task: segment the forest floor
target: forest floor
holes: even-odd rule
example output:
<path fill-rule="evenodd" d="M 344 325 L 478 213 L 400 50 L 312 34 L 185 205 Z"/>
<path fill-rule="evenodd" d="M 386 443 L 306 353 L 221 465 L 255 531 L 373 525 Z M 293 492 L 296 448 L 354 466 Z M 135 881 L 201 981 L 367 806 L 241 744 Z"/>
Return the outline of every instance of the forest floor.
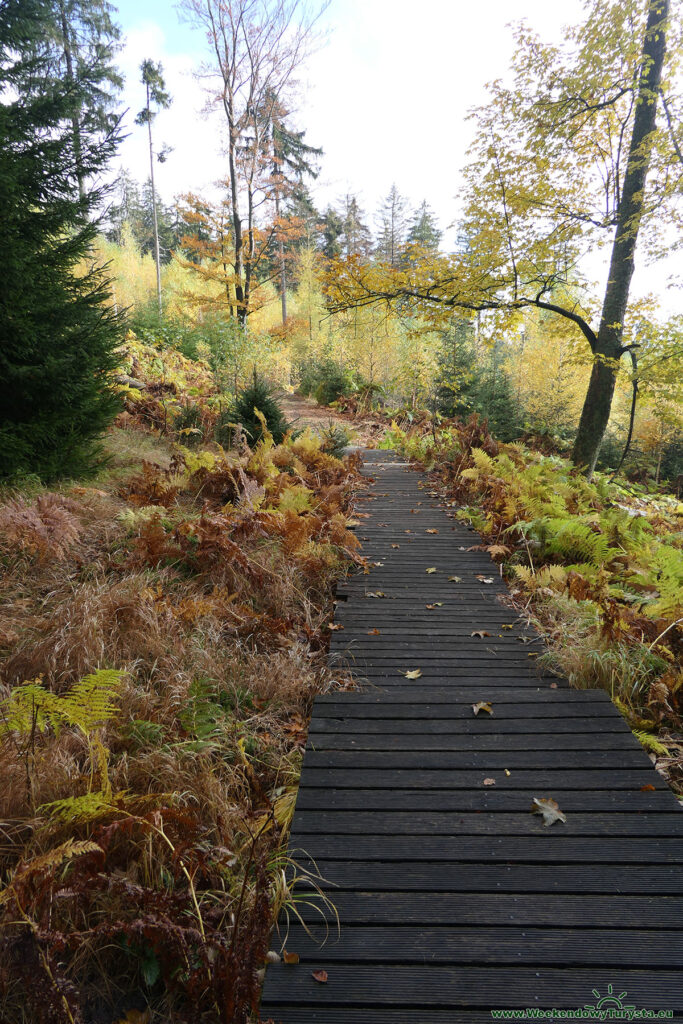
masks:
<path fill-rule="evenodd" d="M 360 415 L 357 417 L 319 404 L 316 400 L 297 394 L 285 393 L 278 397 L 288 421 L 298 430 L 307 427 L 323 429 L 331 425 L 343 426 L 352 432 L 350 445 L 362 447 L 376 447 L 386 428 L 385 424 L 373 417 Z"/>
<path fill-rule="evenodd" d="M 310 433 L 237 454 L 195 436 L 214 437 L 213 380 L 207 368 L 168 350 L 161 366 L 157 350 L 131 340 L 126 372 L 146 383 L 144 389 L 122 386 L 125 410 L 103 440 L 109 463 L 94 479 L 64 482 L 51 490 L 36 483 L 0 492 L 0 790 L 3 794 L 0 853 L 0 1020 L 7 1024 L 86 1024 L 245 1021 L 255 1002 L 273 916 L 290 898 L 281 854 L 293 805 L 313 695 L 341 684 L 326 668 L 334 585 L 357 559 L 355 536 L 347 529 L 357 477 L 354 455 L 342 462 L 326 454 Z M 324 425 L 332 418 L 312 403 L 296 401 L 286 411 Z M 191 401 L 200 408 L 201 426 L 193 431 L 176 423 Z"/>

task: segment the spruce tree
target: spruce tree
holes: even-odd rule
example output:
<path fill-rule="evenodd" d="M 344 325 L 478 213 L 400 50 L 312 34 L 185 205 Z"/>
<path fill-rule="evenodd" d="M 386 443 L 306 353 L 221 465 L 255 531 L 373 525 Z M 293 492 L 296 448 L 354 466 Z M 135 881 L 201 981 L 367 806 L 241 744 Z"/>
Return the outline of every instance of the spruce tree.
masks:
<path fill-rule="evenodd" d="M 117 399 L 109 383 L 122 323 L 110 308 L 108 283 L 101 271 L 87 259 L 98 227 L 93 217 L 103 200 L 102 189 L 91 184 L 114 153 L 119 137 L 118 121 L 112 117 L 89 116 L 92 86 L 101 80 L 97 62 L 75 64 L 71 78 L 55 74 L 55 40 L 59 39 L 59 7 L 50 0 L 4 0 L 0 8 L 0 230 L 3 242 L 0 258 L 0 478 L 32 473 L 47 481 L 60 477 L 81 475 L 94 469 L 100 458 L 99 438 L 116 411 Z M 79 131 L 73 132 L 74 111 L 79 110 Z"/>

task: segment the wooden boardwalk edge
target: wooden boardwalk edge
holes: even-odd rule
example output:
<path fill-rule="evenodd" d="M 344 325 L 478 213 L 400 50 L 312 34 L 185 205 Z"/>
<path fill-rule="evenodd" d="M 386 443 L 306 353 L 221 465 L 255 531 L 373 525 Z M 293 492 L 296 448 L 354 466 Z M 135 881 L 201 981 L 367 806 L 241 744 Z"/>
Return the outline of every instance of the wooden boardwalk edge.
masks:
<path fill-rule="evenodd" d="M 536 669 L 541 642 L 505 603 L 506 587 L 486 552 L 469 550 L 479 539 L 442 507 L 424 479 L 392 452 L 365 451 L 363 470 L 368 479 L 357 530 L 372 573 L 354 575 L 339 588 L 329 664 L 349 667 L 365 681 L 361 690 L 326 694 L 315 701 L 288 852 L 325 895 L 299 904 L 302 923 L 291 913 L 286 949 L 299 955 L 299 963 L 269 965 L 262 994 L 261 1020 L 292 1024 L 484 1024 L 495 1010 L 608 1007 L 667 1012 L 657 1019 L 683 1020 L 683 818 L 678 804 L 604 691 L 578 691 Z M 534 799 L 554 799 L 567 819 L 548 826 L 531 810 Z M 489 702 L 492 713 L 472 711 L 477 702 Z M 270 946 L 281 948 L 277 932 Z"/>

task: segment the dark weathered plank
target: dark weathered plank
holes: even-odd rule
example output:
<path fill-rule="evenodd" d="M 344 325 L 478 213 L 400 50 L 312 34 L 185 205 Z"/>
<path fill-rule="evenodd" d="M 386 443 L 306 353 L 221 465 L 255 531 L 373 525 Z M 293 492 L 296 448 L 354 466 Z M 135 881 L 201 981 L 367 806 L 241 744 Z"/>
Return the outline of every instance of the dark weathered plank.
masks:
<path fill-rule="evenodd" d="M 556 750 L 560 742 L 564 751 L 591 751 L 598 742 L 603 750 L 635 750 L 637 742 L 631 733 L 620 731 L 609 732 L 571 733 L 563 736 L 561 742 L 556 734 L 545 732 L 529 732 L 525 734 L 461 734 L 429 735 L 417 732 L 411 735 L 398 735 L 392 731 L 383 734 L 340 733 L 320 732 L 310 736 L 309 743 L 317 750 L 413 751 L 460 751 L 531 751 Z"/>
<path fill-rule="evenodd" d="M 603 929 L 622 929 L 627 940 L 632 928 L 678 929 L 683 918 L 683 897 L 622 897 L 617 899 L 600 895 L 567 895 L 547 894 L 541 899 L 534 895 L 495 893 L 472 894 L 464 893 L 347 892 L 341 891 L 333 896 L 334 913 L 328 911 L 327 918 L 333 939 L 337 937 L 336 917 L 341 924 L 371 924 L 381 920 L 383 925 L 523 925 L 567 928 L 576 926 L 578 935 L 587 921 L 599 921 Z M 312 925 L 321 925 L 321 906 L 302 902 L 298 908 L 303 920 Z"/>
<path fill-rule="evenodd" d="M 490 836 L 504 843 L 511 837 L 532 835 L 554 843 L 563 842 L 566 836 L 590 836 L 597 837 L 646 836 L 655 837 L 680 836 L 680 814 L 675 808 L 671 813 L 642 812 L 638 813 L 588 813 L 574 812 L 567 816 L 566 823 L 554 823 L 552 839 L 549 826 L 544 824 L 540 815 L 528 811 L 517 813 L 498 811 L 422 811 L 368 810 L 306 810 L 297 808 L 293 823 L 293 831 L 301 837 L 305 834 L 326 835 L 335 833 L 374 837 L 399 836 L 406 840 L 410 837 L 453 837 Z M 679 860 L 683 864 L 683 844 L 679 844 Z"/>
<path fill-rule="evenodd" d="M 533 798 L 556 792 L 552 787 L 526 789 L 498 788 L 498 779 L 495 786 L 484 787 L 481 778 L 479 789 L 410 789 L 317 787 L 307 778 L 300 789 L 297 800 L 297 812 L 309 810 L 368 812 L 393 810 L 398 811 L 489 811 L 528 812 Z M 679 810 L 671 799 L 670 793 L 663 790 L 642 792 L 636 789 L 626 790 L 592 789 L 558 790 L 556 796 L 565 814 L 585 812 L 613 812 L 633 817 L 645 811 L 669 814 L 676 818 L 674 829 L 680 828 Z"/>
<path fill-rule="evenodd" d="M 288 948 L 297 952 L 303 961 L 314 963 L 322 956 L 329 963 L 353 963 L 414 964 L 426 960 L 431 964 L 563 964 L 567 967 L 589 965 L 621 967 L 626 962 L 640 965 L 677 968 L 683 960 L 683 931 L 675 928 L 664 930 L 586 928 L 487 926 L 456 927 L 445 925 L 358 925 L 345 922 L 343 931 L 321 925 L 292 925 L 287 941 Z"/>
<path fill-rule="evenodd" d="M 496 861 L 542 863 L 572 861 L 576 862 L 650 864 L 665 863 L 682 865 L 683 851 L 680 839 L 606 836 L 586 837 L 560 831 L 560 825 L 554 825 L 554 835 L 546 828 L 546 834 L 518 835 L 406 835 L 354 835 L 352 842 L 347 833 L 303 833 L 293 830 L 290 846 L 317 860 L 336 859 L 345 856 L 350 860 L 376 860 L 386 862 L 425 859 L 435 861 L 475 861 L 482 864 Z"/>
<path fill-rule="evenodd" d="M 493 863 L 417 860 L 384 862 L 370 859 L 348 860 L 340 850 L 336 858 L 319 859 L 313 865 L 303 852 L 299 851 L 294 855 L 300 870 L 312 873 L 321 888 L 330 890 L 333 899 L 340 890 L 385 892 L 486 893 L 589 894 L 610 894 L 614 897 L 625 895 L 683 895 L 683 873 L 679 865 L 610 862 L 564 863 Z"/>
<path fill-rule="evenodd" d="M 277 999 L 285 999 L 296 1005 L 353 1005 L 427 1008 L 460 1007 L 489 1009 L 527 1006 L 573 1008 L 586 1005 L 594 988 L 605 994 L 611 984 L 615 992 L 625 991 L 634 1004 L 651 1009 L 683 1009 L 683 972 L 679 971 L 602 968 L 491 967 L 442 967 L 421 962 L 418 966 L 384 964 L 368 966 L 361 964 L 347 965 L 327 962 L 323 952 L 315 966 L 328 971 L 328 982 L 322 986 L 312 978 L 310 964 L 293 966 L 275 965 L 269 970 L 269 983 L 264 1008 Z"/>
<path fill-rule="evenodd" d="M 390 769 L 354 767 L 344 768 L 315 768 L 309 758 L 301 783 L 300 797 L 317 787 L 331 793 L 344 793 L 351 789 L 373 787 L 373 791 L 388 789 L 407 794 L 414 790 L 418 791 L 422 800 L 428 790 L 438 794 L 445 790 L 452 794 L 459 789 L 482 789 L 484 777 L 492 777 L 482 770 L 397 768 Z M 597 793 L 626 791 L 626 800 L 635 799 L 634 809 L 639 806 L 638 800 L 653 788 L 662 793 L 670 806 L 674 806 L 669 788 L 661 777 L 653 772 L 649 764 L 644 764 L 640 769 L 598 768 L 570 769 L 559 766 L 554 769 L 541 768 L 533 769 L 517 768 L 507 774 L 504 769 L 495 773 L 496 792 L 524 787 L 537 793 L 543 791 L 559 792 L 573 789 Z"/>
<path fill-rule="evenodd" d="M 397 751 L 345 750 L 318 750 L 309 745 L 305 752 L 304 766 L 331 767 L 422 769 L 432 768 L 436 769 L 481 768 L 488 774 L 494 769 L 537 768 L 636 768 L 651 767 L 648 757 L 641 748 L 613 750 L 557 750 L 557 743 L 553 749 L 538 749 L 503 751 L 498 750 L 480 751 L 417 751 L 413 749 Z"/>

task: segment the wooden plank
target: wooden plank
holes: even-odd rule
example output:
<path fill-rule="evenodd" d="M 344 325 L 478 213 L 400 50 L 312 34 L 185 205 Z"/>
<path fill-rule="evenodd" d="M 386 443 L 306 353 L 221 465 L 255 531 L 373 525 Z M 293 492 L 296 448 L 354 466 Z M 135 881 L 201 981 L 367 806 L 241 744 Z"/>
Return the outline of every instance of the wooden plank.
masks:
<path fill-rule="evenodd" d="M 615 992 L 625 991 L 636 1006 L 652 1009 L 683 1010 L 683 972 L 663 970 L 656 971 L 585 968 L 468 967 L 463 969 L 425 964 L 417 966 L 385 964 L 378 966 L 332 964 L 326 961 L 323 953 L 316 964 L 316 968 L 328 970 L 328 982 L 323 985 L 314 982 L 309 964 L 290 966 L 275 964 L 269 970 L 262 1006 L 266 1007 L 282 997 L 295 1004 L 390 1006 L 424 1008 L 461 1007 L 490 1009 L 527 1006 L 573 1008 L 585 1005 L 594 989 L 606 993 L 611 984 Z"/>
<path fill-rule="evenodd" d="M 473 716 L 472 704 L 483 699 L 490 701 L 494 710 L 491 721 L 523 720 L 556 719 L 563 721 L 569 718 L 575 721 L 603 719 L 617 722 L 611 702 L 578 703 L 574 702 L 562 703 L 550 700 L 533 702 L 529 700 L 522 703 L 508 695 L 507 702 L 497 698 L 481 685 L 468 699 L 453 700 L 449 703 L 397 703 L 393 697 L 363 703 L 350 699 L 343 702 L 316 702 L 312 725 L 338 720 L 348 723 L 358 719 L 368 722 L 376 720 L 393 722 L 398 725 L 398 720 L 443 722 L 447 720 L 452 724 L 457 720 L 471 721 Z"/>
<path fill-rule="evenodd" d="M 429 717 L 416 719 L 412 717 L 399 718 L 374 716 L 370 718 L 353 717 L 348 719 L 337 716 L 317 716 L 311 723 L 308 736 L 317 736 L 324 733 L 363 735 L 367 734 L 418 735 L 422 736 L 482 734 L 535 734 L 540 732 L 557 736 L 566 733 L 598 733 L 602 736 L 611 733 L 631 735 L 631 730 L 624 720 L 613 716 L 564 718 L 557 716 L 533 717 L 533 710 L 526 716 L 504 717 L 500 713 L 491 715 L 483 711 L 475 716 L 470 706 L 467 715 L 451 718 Z"/>
<path fill-rule="evenodd" d="M 302 782 L 297 799 L 297 812 L 314 810 L 367 812 L 374 811 L 491 811 L 528 812 L 534 798 L 554 794 L 565 814 L 572 814 L 582 812 L 617 812 L 621 814 L 637 815 L 646 811 L 678 816 L 682 812 L 672 793 L 662 789 L 655 791 L 597 789 L 593 788 L 576 790 L 532 787 L 525 789 L 499 788 L 497 778 L 495 786 L 485 787 L 480 776 L 478 789 L 441 789 L 357 788 L 337 788 L 332 785 L 321 787 L 314 785 L 308 777 Z M 366 773 L 358 773 L 364 780 Z M 680 818 L 676 826 L 680 830 Z"/>
<path fill-rule="evenodd" d="M 481 789 L 487 773 L 482 768 L 476 771 L 464 769 L 366 768 L 355 766 L 348 768 L 316 768 L 308 758 L 305 773 L 301 780 L 300 795 L 315 788 L 341 793 L 346 789 L 373 787 L 373 791 L 391 789 L 407 795 L 414 790 L 421 794 L 420 799 L 424 799 L 428 790 L 438 794 L 443 791 Z M 674 800 L 672 792 L 659 774 L 654 772 L 649 764 L 644 764 L 640 769 L 608 768 L 590 768 L 568 769 L 561 765 L 554 769 L 542 768 L 533 769 L 517 768 L 507 774 L 503 769 L 496 772 L 496 791 L 522 789 L 563 791 L 572 789 L 597 793 L 626 791 L 626 798 L 639 800 L 644 786 L 646 793 L 652 787 L 666 796 L 669 802 Z"/>
<path fill-rule="evenodd" d="M 370 714 L 372 705 L 380 705 L 394 709 L 397 703 L 417 706 L 434 704 L 440 707 L 455 705 L 467 706 L 481 698 L 483 691 L 492 702 L 516 706 L 522 703 L 545 703 L 559 706 L 562 714 L 570 707 L 587 708 L 586 713 L 597 714 L 604 707 L 610 715 L 614 715 L 614 706 L 604 690 L 576 690 L 557 680 L 540 680 L 535 678 L 535 687 L 523 688 L 482 680 L 469 684 L 453 683 L 449 686 L 420 685 L 420 680 L 399 690 L 382 686 L 367 687 L 361 690 L 335 691 L 317 696 L 315 700 L 316 715 L 324 712 L 328 704 L 349 710 L 354 709 Z M 549 681 L 555 681 L 556 689 L 550 688 Z"/>
<path fill-rule="evenodd" d="M 567 928 L 573 925 L 580 929 L 588 921 L 598 921 L 602 929 L 620 929 L 628 936 L 628 929 L 678 929 L 683 918 L 683 898 L 671 896 L 658 897 L 632 896 L 573 895 L 546 893 L 541 900 L 536 895 L 485 893 L 378 892 L 374 891 L 354 892 L 341 891 L 333 896 L 334 914 L 328 912 L 327 919 L 332 929 L 332 938 L 336 937 L 336 917 L 341 925 L 377 923 L 400 925 L 421 924 L 432 925 L 523 925 Z M 321 925 L 320 905 L 311 905 L 303 901 L 297 906 L 303 920 L 310 925 Z"/>
<path fill-rule="evenodd" d="M 417 751 L 413 749 L 397 751 L 339 750 L 317 750 L 308 744 L 304 759 L 304 771 L 308 766 L 324 767 L 397 769 L 455 769 L 459 768 L 484 770 L 487 774 L 492 770 L 546 768 L 638 768 L 651 767 L 651 763 L 642 748 L 635 746 L 631 749 L 611 750 L 596 749 L 568 751 L 555 748 L 548 750 L 503 751 L 496 749 L 489 751 Z"/>
<path fill-rule="evenodd" d="M 532 813 L 530 800 L 526 812 L 478 811 L 474 813 L 449 811 L 412 811 L 308 810 L 296 808 L 292 829 L 301 837 L 305 834 L 328 835 L 334 833 L 382 838 L 386 836 L 417 837 L 439 837 L 492 836 L 496 839 L 532 835 L 549 839 L 550 831 L 540 815 Z M 674 807 L 674 814 L 643 811 L 638 813 L 587 813 L 575 812 L 568 814 L 566 823 L 554 823 L 552 842 L 557 843 L 571 836 L 615 837 L 628 836 L 680 836 L 681 824 L 679 814 Z M 683 864 L 683 844 L 679 844 L 679 858 Z"/>
<path fill-rule="evenodd" d="M 497 861 L 539 863 L 574 861 L 578 863 L 683 864 L 683 845 L 679 839 L 608 836 L 586 837 L 561 833 L 557 824 L 553 835 L 547 828 L 544 834 L 503 836 L 495 835 L 355 835 L 351 843 L 347 833 L 327 833 L 323 835 L 292 831 L 291 846 L 316 860 L 335 859 L 345 856 L 350 860 L 377 860 L 385 862 L 413 860 L 451 861 L 469 861 L 481 864 Z"/>
<path fill-rule="evenodd" d="M 565 863 L 561 861 L 518 863 L 495 862 L 489 863 L 449 861 L 423 859 L 386 862 L 369 859 L 352 860 L 339 851 L 336 857 L 318 858 L 314 865 L 303 851 L 295 853 L 298 870 L 311 873 L 320 889 L 331 891 L 333 902 L 340 891 L 409 892 L 460 893 L 509 894 L 531 893 L 542 894 L 608 894 L 619 899 L 625 895 L 683 895 L 683 871 L 679 865 L 643 863 L 623 863 L 607 860 L 582 863 Z"/>
<path fill-rule="evenodd" d="M 432 736 L 423 734 L 401 735 L 390 733 L 385 735 L 329 733 L 320 732 L 310 738 L 311 745 L 318 750 L 419 751 L 440 751 L 447 752 L 488 751 L 557 750 L 559 737 L 551 733 L 530 732 L 525 735 L 511 734 L 473 735 L 465 734 Z M 576 733 L 564 735 L 561 741 L 563 751 L 591 751 L 598 743 L 604 752 L 611 750 L 631 750 L 637 748 L 637 742 L 630 732 L 620 732 L 603 732 L 597 738 L 595 733 Z"/>
<path fill-rule="evenodd" d="M 287 940 L 287 949 L 296 950 L 302 961 L 316 963 L 321 956 L 328 962 L 337 964 L 346 962 L 396 964 L 415 964 L 425 960 L 430 964 L 562 964 L 568 967 L 590 965 L 678 967 L 683 960 L 683 933 L 680 929 L 652 930 L 631 928 L 614 930 L 601 927 L 586 928 L 582 928 L 513 926 L 488 927 L 481 925 L 466 927 L 396 924 L 344 924 L 342 932 L 324 925 L 292 925 Z"/>

